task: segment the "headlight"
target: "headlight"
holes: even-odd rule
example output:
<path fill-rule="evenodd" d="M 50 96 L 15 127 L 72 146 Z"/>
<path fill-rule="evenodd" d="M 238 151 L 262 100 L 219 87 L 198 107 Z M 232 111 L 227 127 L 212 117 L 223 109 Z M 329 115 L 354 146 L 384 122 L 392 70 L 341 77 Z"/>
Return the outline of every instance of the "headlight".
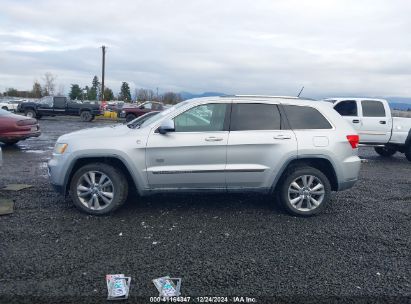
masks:
<path fill-rule="evenodd" d="M 54 153 L 57 154 L 62 154 L 64 153 L 68 146 L 68 144 L 64 143 L 56 143 L 56 144 L 54 148 Z"/>

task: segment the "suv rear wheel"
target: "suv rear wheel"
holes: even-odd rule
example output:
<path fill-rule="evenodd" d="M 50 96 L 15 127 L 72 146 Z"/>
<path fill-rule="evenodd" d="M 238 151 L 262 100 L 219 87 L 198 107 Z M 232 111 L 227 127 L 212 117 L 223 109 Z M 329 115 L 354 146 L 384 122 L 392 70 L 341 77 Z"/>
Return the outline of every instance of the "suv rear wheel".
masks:
<path fill-rule="evenodd" d="M 299 168 L 293 168 L 293 170 L 289 170 L 279 189 L 279 196 L 280 202 L 283 208 L 292 215 L 303 216 L 310 216 L 319 213 L 329 201 L 331 193 L 331 186 L 329 180 L 322 172 L 315 168 L 311 167 L 301 167 Z"/>
<path fill-rule="evenodd" d="M 109 165 L 102 163 L 93 163 L 82 167 L 75 172 L 70 184 L 70 194 L 76 207 L 85 212 L 94 215 L 103 215 L 112 212 L 121 206 L 126 200 L 128 192 L 128 183 L 123 173 L 117 169 Z"/>

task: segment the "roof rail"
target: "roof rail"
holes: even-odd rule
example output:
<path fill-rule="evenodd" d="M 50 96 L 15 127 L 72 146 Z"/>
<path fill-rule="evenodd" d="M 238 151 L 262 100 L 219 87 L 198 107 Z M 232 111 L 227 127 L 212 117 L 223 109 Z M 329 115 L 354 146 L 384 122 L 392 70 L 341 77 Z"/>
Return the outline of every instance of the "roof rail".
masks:
<path fill-rule="evenodd" d="M 293 96 L 282 96 L 264 95 L 256 95 L 253 94 L 249 95 L 229 95 L 219 96 L 222 97 L 236 97 L 243 98 L 241 97 L 248 98 L 276 98 L 293 99 L 299 99 L 299 97 Z"/>

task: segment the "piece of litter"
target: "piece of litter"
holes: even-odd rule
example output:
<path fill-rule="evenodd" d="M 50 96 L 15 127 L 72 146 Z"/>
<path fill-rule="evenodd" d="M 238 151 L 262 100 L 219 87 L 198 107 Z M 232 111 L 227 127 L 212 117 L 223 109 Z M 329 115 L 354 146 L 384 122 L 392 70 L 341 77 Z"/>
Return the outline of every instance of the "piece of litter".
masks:
<path fill-rule="evenodd" d="M 18 191 L 29 188 L 33 187 L 32 185 L 24 184 L 9 184 L 5 187 L 0 190 L 7 191 Z"/>
<path fill-rule="evenodd" d="M 356 286 L 357 289 L 361 289 L 361 287 L 360 286 Z"/>
<path fill-rule="evenodd" d="M 131 281 L 131 277 L 125 277 L 124 274 L 115 274 L 113 275 L 110 274 L 106 275 L 106 280 L 108 292 L 108 295 L 107 300 L 118 300 L 127 299 L 129 295 L 130 285 Z"/>
<path fill-rule="evenodd" d="M 120 231 L 119 236 L 122 236 L 124 234 L 121 232 Z"/>
<path fill-rule="evenodd" d="M 361 163 L 367 163 L 370 161 L 367 159 L 361 159 Z"/>
<path fill-rule="evenodd" d="M 376 274 L 379 276 L 382 274 L 378 272 Z"/>
<path fill-rule="evenodd" d="M 230 234 L 228 233 L 224 233 L 224 234 L 227 238 Z"/>
<path fill-rule="evenodd" d="M 157 241 L 153 241 L 152 244 L 155 245 L 159 243 Z"/>
<path fill-rule="evenodd" d="M 6 199 L 0 198 L 0 215 L 4 215 L 11 214 L 14 212 L 14 204 L 13 200 L 9 199 Z"/>
<path fill-rule="evenodd" d="M 180 296 L 181 282 L 181 278 L 170 278 L 169 276 L 165 276 L 157 279 L 153 279 L 152 281 L 159 292 L 159 296 L 162 297 L 176 297 Z"/>

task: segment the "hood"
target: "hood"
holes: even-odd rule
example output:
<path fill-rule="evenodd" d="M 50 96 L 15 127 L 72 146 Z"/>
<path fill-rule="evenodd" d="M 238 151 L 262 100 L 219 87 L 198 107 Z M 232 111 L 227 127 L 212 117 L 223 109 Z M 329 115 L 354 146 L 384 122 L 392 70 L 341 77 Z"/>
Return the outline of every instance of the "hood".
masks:
<path fill-rule="evenodd" d="M 62 142 L 66 140 L 78 138 L 92 138 L 94 139 L 98 137 L 105 137 L 103 138 L 112 137 L 116 137 L 124 135 L 132 130 L 125 125 L 112 125 L 114 126 L 101 127 L 97 127 L 86 129 L 81 130 L 66 134 L 60 137 L 58 141 Z"/>

